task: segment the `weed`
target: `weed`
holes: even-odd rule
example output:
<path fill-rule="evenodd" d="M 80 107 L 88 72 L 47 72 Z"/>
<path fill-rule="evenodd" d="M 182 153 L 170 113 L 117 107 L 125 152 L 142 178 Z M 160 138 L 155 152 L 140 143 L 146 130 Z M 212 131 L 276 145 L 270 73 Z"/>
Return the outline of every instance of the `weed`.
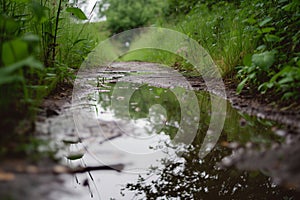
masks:
<path fill-rule="evenodd" d="M 9 0 L 0 2 L 0 8 L 1 12 L 0 17 L 0 83 L 0 115 L 1 119 L 0 126 L 2 130 L 0 137 L 2 142 L 5 144 L 5 139 L 10 140 L 14 138 L 15 141 L 20 141 L 13 137 L 18 137 L 15 133 L 15 127 L 25 118 L 33 120 L 38 107 L 43 97 L 48 94 L 55 88 L 57 84 L 65 81 L 70 82 L 74 77 L 74 73 L 68 64 L 78 65 L 91 50 L 95 45 L 86 33 L 82 35 L 86 38 L 80 38 L 84 28 L 79 32 L 75 29 L 62 30 L 62 25 L 71 24 L 75 24 L 74 18 L 78 20 L 88 19 L 81 10 L 62 0 L 48 1 L 50 0 L 23 0 L 21 1 Z M 71 31 L 77 36 L 69 40 L 64 41 L 60 38 L 67 38 L 66 34 Z M 69 54 L 64 54 L 63 44 L 69 47 L 71 46 Z M 74 58 L 77 56 L 82 56 L 71 63 L 71 59 L 67 60 L 66 57 Z M 84 49 L 82 52 L 78 52 L 76 56 L 73 56 L 75 52 Z"/>
<path fill-rule="evenodd" d="M 244 62 L 242 67 L 239 67 L 238 76 L 242 79 L 237 89 L 238 94 L 242 90 L 247 83 L 256 89 L 254 90 L 263 93 L 265 93 L 269 91 L 283 97 L 280 98 L 283 100 L 292 99 L 297 100 L 300 96 L 300 60 L 299 49 L 300 33 L 298 29 L 300 20 L 299 15 L 299 1 L 282 1 L 266 2 L 259 0 L 247 3 L 250 7 L 248 9 L 251 17 L 245 20 L 249 25 L 256 32 L 255 36 L 258 40 L 258 46 L 253 53 L 244 57 Z"/>

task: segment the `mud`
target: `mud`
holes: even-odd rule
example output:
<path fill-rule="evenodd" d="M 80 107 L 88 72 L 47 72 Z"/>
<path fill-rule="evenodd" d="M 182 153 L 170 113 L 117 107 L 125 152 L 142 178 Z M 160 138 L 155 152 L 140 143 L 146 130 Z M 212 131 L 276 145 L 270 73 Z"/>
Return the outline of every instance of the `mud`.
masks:
<path fill-rule="evenodd" d="M 233 154 L 223 159 L 221 167 L 236 167 L 243 170 L 259 170 L 264 171 L 278 183 L 289 187 L 293 187 L 299 189 L 300 183 L 300 162 L 299 158 L 300 152 L 299 143 L 300 121 L 300 108 L 297 104 L 290 106 L 280 106 L 270 103 L 270 100 L 266 100 L 250 95 L 247 91 L 239 95 L 236 94 L 234 84 L 229 81 L 225 81 L 226 91 L 226 96 L 222 97 L 228 99 L 235 108 L 242 112 L 265 119 L 269 119 L 279 123 L 281 127 L 274 127 L 274 131 L 281 135 L 284 141 L 283 143 L 274 143 L 270 147 L 262 145 L 258 147 L 254 146 L 250 143 L 246 145 L 226 145 L 233 150 Z M 98 120 L 107 135 L 99 138 L 94 129 L 97 125 L 87 120 L 82 130 L 87 133 L 78 139 L 71 110 L 72 104 L 72 96 L 73 88 L 67 85 L 61 85 L 54 93 L 45 99 L 41 106 L 41 111 L 38 115 L 36 122 L 36 136 L 50 140 L 68 142 L 82 140 L 96 140 L 100 144 L 104 143 L 107 138 L 113 139 L 121 136 L 121 133 L 116 129 L 113 121 L 105 120 L 107 121 Z M 104 82 L 116 83 L 119 81 L 139 83 L 143 83 L 158 87 L 168 88 L 176 86 L 197 90 L 208 90 L 204 81 L 200 78 L 186 78 L 176 71 L 154 63 L 132 62 L 114 63 L 110 66 L 95 69 L 83 70 L 78 74 L 82 77 L 96 78 L 103 77 L 97 84 Z M 50 190 L 57 190 L 61 183 L 59 178 L 48 174 L 43 176 L 32 173 L 24 173 L 20 174 L 15 174 L 13 180 L 0 181 L 0 195 L 9 198 L 21 199 L 25 196 L 29 199 L 56 199 L 52 196 L 46 198 Z M 95 86 L 85 82 L 83 86 L 75 89 L 84 96 L 86 91 L 90 90 Z M 209 92 L 217 94 L 220 88 L 217 86 Z M 50 142 L 50 146 L 57 149 L 57 145 L 64 145 Z M 35 167 L 41 167 L 49 161 L 43 161 Z M 7 169 L 8 164 L 1 164 Z M 54 163 L 46 165 L 54 166 Z M 62 152 L 57 154 L 63 156 Z M 73 100 L 77 98 L 73 96 Z"/>
<path fill-rule="evenodd" d="M 227 157 L 227 165 L 230 160 L 230 166 L 235 166 L 240 169 L 253 170 L 265 170 L 279 183 L 286 185 L 291 185 L 299 189 L 300 181 L 300 171 L 298 166 L 300 166 L 300 161 L 296 155 L 300 155 L 299 141 L 300 125 L 300 107 L 298 104 L 288 105 L 280 105 L 272 102 L 272 98 L 266 99 L 259 95 L 252 96 L 249 91 L 245 90 L 239 96 L 236 92 L 235 88 L 236 84 L 225 79 L 226 94 L 225 98 L 231 102 L 232 106 L 241 112 L 261 118 L 275 121 L 280 125 L 273 127 L 275 133 L 283 137 L 284 141 L 282 144 L 274 143 L 271 148 L 262 146 L 259 148 L 255 148 L 250 145 L 243 147 L 241 145 L 237 154 L 234 150 L 234 156 Z M 201 90 L 208 90 L 204 81 L 201 77 L 188 78 L 184 77 L 175 70 L 151 63 L 135 62 L 127 62 L 125 63 L 115 63 L 111 66 L 102 68 L 95 73 L 103 76 L 107 72 L 109 73 L 114 72 L 116 76 L 107 78 L 112 82 L 123 81 L 127 82 L 146 83 L 154 86 L 167 88 L 177 86 L 184 87 L 188 89 Z M 218 95 L 218 86 L 209 91 Z M 117 76 L 121 74 L 131 74 L 128 76 Z M 260 163 L 260 165 L 252 164 L 254 163 Z"/>

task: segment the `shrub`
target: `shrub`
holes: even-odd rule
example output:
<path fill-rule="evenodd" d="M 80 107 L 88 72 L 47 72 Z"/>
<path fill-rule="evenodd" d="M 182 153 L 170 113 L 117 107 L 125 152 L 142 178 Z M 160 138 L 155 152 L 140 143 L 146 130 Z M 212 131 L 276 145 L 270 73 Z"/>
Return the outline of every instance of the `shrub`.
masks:
<path fill-rule="evenodd" d="M 248 5 L 249 17 L 245 21 L 251 29 L 255 31 L 255 36 L 258 40 L 258 46 L 253 54 L 248 55 L 244 57 L 244 66 L 239 67 L 238 76 L 242 80 L 237 89 L 238 93 L 242 91 L 243 88 L 247 83 L 255 87 L 258 92 L 265 93 L 270 90 L 271 91 L 284 99 L 296 99 L 300 97 L 300 54 L 299 50 L 300 36 L 300 11 L 300 2 L 295 0 L 291 1 L 286 0 L 282 1 L 277 0 L 270 2 L 259 0 L 254 1 L 245 1 L 244 3 Z"/>
<path fill-rule="evenodd" d="M 134 28 L 145 26 L 149 23 L 154 21 L 161 12 L 161 9 L 164 5 L 164 3 L 157 0 L 138 0 L 140 1 L 132 0 L 125 0 L 121 1 L 117 0 L 103 0 L 100 4 L 100 12 L 102 16 L 106 16 L 107 20 L 108 27 L 113 34 L 117 33 Z"/>

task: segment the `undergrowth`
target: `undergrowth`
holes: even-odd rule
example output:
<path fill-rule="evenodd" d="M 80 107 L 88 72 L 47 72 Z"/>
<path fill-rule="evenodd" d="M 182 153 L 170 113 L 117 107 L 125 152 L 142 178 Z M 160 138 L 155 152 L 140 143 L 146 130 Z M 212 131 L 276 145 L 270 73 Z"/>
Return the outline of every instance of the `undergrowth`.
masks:
<path fill-rule="evenodd" d="M 298 101 L 300 97 L 300 64 L 299 49 L 300 33 L 299 29 L 300 25 L 300 3 L 296 0 L 277 0 L 266 2 L 262 0 L 224 1 L 215 2 L 207 1 L 177 1 L 169 0 L 168 9 L 163 19 L 159 19 L 156 26 L 170 28 L 183 33 L 197 41 L 210 55 L 219 68 L 223 77 L 229 78 L 238 83 L 237 88 L 237 93 L 241 93 L 242 90 L 250 90 L 250 93 L 254 95 L 260 93 L 274 96 L 274 101 Z M 126 61 L 131 60 L 137 60 L 155 62 L 161 62 L 170 66 L 174 66 L 181 71 L 186 72 L 191 72 L 194 68 L 187 62 L 176 55 L 159 51 L 139 50 L 124 56 L 122 59 Z"/>
<path fill-rule="evenodd" d="M 107 35 L 101 33 L 102 23 L 90 24 L 88 18 L 76 5 L 64 0 L 24 0 L 20 1 L 14 0 L 3 1 L 0 1 L 0 57 L 0 116 L 1 120 L 0 125 L 1 130 L 0 139 L 0 154 L 13 143 L 13 137 L 15 141 L 27 141 L 16 139 L 22 135 L 31 135 L 34 129 L 22 127 L 20 121 L 28 121 L 29 126 L 32 126 L 34 118 L 43 97 L 47 95 L 60 83 L 72 83 L 74 76 L 74 70 L 79 67 L 81 63 L 87 55 L 103 39 L 99 38 Z"/>

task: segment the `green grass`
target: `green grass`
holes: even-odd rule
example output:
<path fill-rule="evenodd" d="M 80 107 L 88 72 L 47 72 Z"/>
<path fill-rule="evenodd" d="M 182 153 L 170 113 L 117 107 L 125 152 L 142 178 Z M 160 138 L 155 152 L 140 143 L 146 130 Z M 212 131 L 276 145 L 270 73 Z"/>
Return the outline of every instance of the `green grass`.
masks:
<path fill-rule="evenodd" d="M 0 8 L 1 12 L 0 19 L 0 108 L 0 116 L 1 118 L 0 127 L 3 131 L 0 135 L 0 140 L 2 144 L 8 147 L 12 144 L 20 145 L 28 140 L 18 140 L 18 137 L 23 134 L 16 134 L 16 127 L 24 120 L 28 121 L 31 126 L 40 104 L 43 98 L 47 95 L 61 83 L 68 82 L 74 78 L 74 70 L 71 68 L 78 68 L 87 56 L 99 42 L 107 38 L 109 34 L 106 30 L 105 23 L 75 23 L 75 21 L 81 22 L 78 17 L 82 11 L 77 8 L 73 8 L 76 12 L 71 14 L 68 10 L 72 5 L 61 0 L 57 1 L 24 1 L 6 0 L 8 1 L 1 1 Z M 32 134 L 33 130 L 29 129 L 28 134 L 25 130 L 23 135 Z M 4 152 L 0 147 L 0 153 L 6 154 L 10 152 Z M 87 18 L 81 15 L 81 18 Z M 76 16 L 78 19 L 74 20 Z"/>
<path fill-rule="evenodd" d="M 138 61 L 151 62 L 164 64 L 169 66 L 173 65 L 177 57 L 176 55 L 166 51 L 155 49 L 140 49 L 142 50 L 138 50 L 132 51 L 127 54 L 126 54 L 119 59 L 122 61 Z"/>
<path fill-rule="evenodd" d="M 184 75 L 189 77 L 198 76 L 199 76 L 199 72 L 191 65 L 186 62 L 183 58 L 178 55 L 163 50 L 155 49 L 140 49 L 142 50 L 138 50 L 132 51 L 119 58 L 120 61 L 137 61 L 148 62 L 159 63 L 168 66 L 172 67 L 177 70 L 181 72 Z"/>
<path fill-rule="evenodd" d="M 225 76 L 233 72 L 234 68 L 241 63 L 242 57 L 249 52 L 252 52 L 255 46 L 255 41 L 253 41 L 252 33 L 247 28 L 243 22 L 244 18 L 244 14 L 239 10 L 235 9 L 233 5 L 224 3 L 226 4 L 213 6 L 210 11 L 205 5 L 196 6 L 176 27 L 176 30 L 181 31 L 199 42 L 200 45 L 209 52 L 211 56 L 221 71 L 222 75 Z"/>
<path fill-rule="evenodd" d="M 90 52 L 102 41 L 108 38 L 110 33 L 106 29 L 105 22 L 88 23 L 84 23 L 65 22 L 64 29 L 60 29 L 61 36 L 58 40 L 60 44 L 60 51 L 59 60 L 60 60 L 69 66 L 74 68 L 78 68 L 83 61 Z"/>
<path fill-rule="evenodd" d="M 219 68 L 223 77 L 233 72 L 236 66 L 241 64 L 243 56 L 251 52 L 253 52 L 256 42 L 253 38 L 252 31 L 247 29 L 246 25 L 242 22 L 245 18 L 244 13 L 239 10 L 235 9 L 233 5 L 224 3 L 226 4 L 213 6 L 210 11 L 205 5 L 200 4 L 193 9 L 189 14 L 184 17 L 180 17 L 176 23 L 168 20 L 158 26 L 170 28 L 183 33 L 187 35 L 198 42 L 210 55 Z M 178 59 L 178 57 L 164 52 L 145 50 L 141 50 L 130 53 L 122 58 L 122 60 L 127 61 L 134 60 L 156 62 L 161 62 L 170 66 L 177 66 L 182 71 L 190 71 L 194 69 L 183 59 Z"/>

